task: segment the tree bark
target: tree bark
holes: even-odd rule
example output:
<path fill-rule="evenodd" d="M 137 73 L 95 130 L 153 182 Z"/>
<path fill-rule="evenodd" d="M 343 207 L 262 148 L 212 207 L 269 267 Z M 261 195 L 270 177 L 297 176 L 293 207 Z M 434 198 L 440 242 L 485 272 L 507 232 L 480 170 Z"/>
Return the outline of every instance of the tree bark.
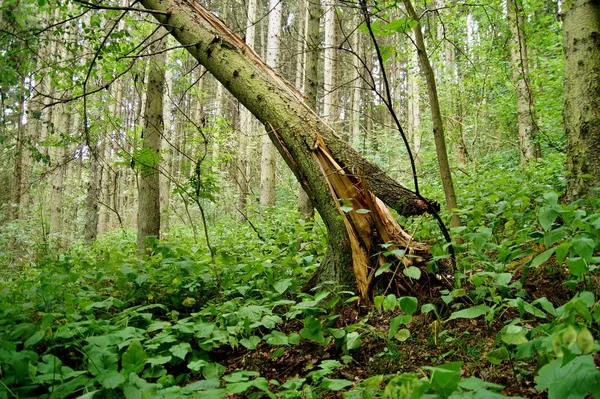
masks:
<path fill-rule="evenodd" d="M 138 223 L 137 242 L 139 251 L 144 252 L 147 243 L 146 241 L 149 236 L 160 237 L 160 192 L 158 167 L 160 160 L 161 137 L 164 131 L 163 110 L 163 96 L 165 77 L 165 63 L 164 40 L 158 40 L 160 32 L 159 30 L 154 39 L 155 43 L 150 50 L 154 55 L 150 59 L 144 129 L 142 135 L 142 146 L 141 157 L 136 157 L 136 163 L 140 168 L 140 174 L 138 194 Z"/>
<path fill-rule="evenodd" d="M 565 199 L 569 201 L 590 197 L 599 197 L 599 192 L 592 189 L 600 186 L 600 3 L 596 0 L 574 0 L 564 15 L 564 49 L 565 57 L 564 80 L 564 119 L 567 141 L 567 183 Z"/>
<path fill-rule="evenodd" d="M 245 43 L 212 14 L 193 1 L 142 0 L 142 4 L 149 9 L 169 13 L 154 15 L 158 20 L 170 29 L 171 34 L 264 124 L 271 139 L 284 159 L 313 201 L 328 230 L 327 251 L 320 268 L 311 282 L 316 283 L 328 281 L 344 286 L 356 286 L 359 294 L 365 301 L 370 299 L 375 271 L 385 261 L 380 244 L 390 243 L 396 248 L 401 248 L 417 257 L 402 257 L 401 264 L 406 265 L 416 262 L 428 255 L 427 247 L 416 243 L 397 223 L 383 203 L 384 201 L 405 216 L 425 213 L 430 208 L 427 203 L 389 177 L 384 171 L 359 155 L 306 105 L 301 94 L 264 63 Z"/>
<path fill-rule="evenodd" d="M 413 29 L 417 51 L 421 67 L 426 81 L 432 116 L 432 121 L 434 138 L 439 169 L 447 207 L 451 214 L 451 218 L 450 227 L 456 227 L 460 226 L 460 220 L 455 211 L 458 207 L 449 164 L 445 140 L 443 123 L 438 96 L 434 72 L 427 54 L 419 18 L 410 0 L 403 0 L 404 4 L 411 19 L 417 22 L 416 26 Z"/>
<path fill-rule="evenodd" d="M 421 129 L 420 88 L 420 72 L 418 56 L 417 52 L 412 52 L 409 64 L 407 68 L 407 116 L 409 142 L 412 142 L 413 146 L 414 158 L 416 169 L 420 170 L 422 165 L 421 146 L 422 135 Z M 411 35 L 411 39 L 414 40 L 414 31 Z"/>
<path fill-rule="evenodd" d="M 268 134 L 263 136 L 262 140 L 261 163 L 260 196 L 260 204 L 264 206 L 267 205 L 271 206 L 275 205 L 275 186 L 276 150 Z M 270 0 L 269 5 L 269 21 L 267 47 L 267 58 L 266 56 L 267 65 L 276 70 L 279 58 L 282 9 L 282 2 L 279 0 Z"/>
<path fill-rule="evenodd" d="M 320 42 L 320 5 L 319 0 L 308 0 L 305 18 L 305 24 L 306 28 L 304 37 L 306 41 L 304 70 L 304 80 L 302 84 L 307 105 L 315 112 L 317 108 L 318 78 L 318 65 Z M 314 215 L 314 207 L 310 198 L 304 189 L 300 186 L 299 190 L 298 209 L 301 215 L 307 220 L 313 219 Z"/>
<path fill-rule="evenodd" d="M 249 169 L 248 171 L 250 138 L 252 135 L 252 126 L 253 116 L 243 105 L 240 109 L 240 119 L 241 133 L 239 139 L 239 147 L 237 157 L 237 185 L 238 197 L 237 206 L 239 214 L 238 221 L 241 222 L 247 220 L 247 202 L 249 191 Z M 250 48 L 254 50 L 255 38 L 255 28 L 257 8 L 257 0 L 249 0 L 248 4 L 247 13 L 245 41 Z"/>
<path fill-rule="evenodd" d="M 101 192 L 100 187 L 100 182 L 102 171 L 99 165 L 97 143 L 92 143 L 88 149 L 89 153 L 88 164 L 88 179 L 85 205 L 86 213 L 84 229 L 84 241 L 86 245 L 91 245 L 96 239 L 98 233 L 99 213 L 99 197 Z"/>
<path fill-rule="evenodd" d="M 535 109 L 534 100 L 529 77 L 529 67 L 525 34 L 524 25 L 523 9 L 521 0 L 508 0 L 508 17 L 511 35 L 511 60 L 513 76 L 513 82 L 515 86 L 517 118 L 518 136 L 521 163 L 524 164 L 541 157 L 541 152 L 540 145 L 537 141 L 537 137 L 539 129 L 535 119 Z"/>

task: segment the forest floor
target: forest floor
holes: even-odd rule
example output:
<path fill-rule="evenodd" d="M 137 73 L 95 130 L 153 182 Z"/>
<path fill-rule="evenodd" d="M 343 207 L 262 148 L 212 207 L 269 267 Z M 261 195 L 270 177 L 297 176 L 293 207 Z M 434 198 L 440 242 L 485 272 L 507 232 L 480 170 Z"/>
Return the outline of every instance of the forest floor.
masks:
<path fill-rule="evenodd" d="M 335 327 L 350 326 L 362 318 L 369 317 L 367 322 L 374 330 L 364 335 L 361 347 L 353 352 L 352 362 L 338 369 L 332 377 L 358 382 L 375 375 L 403 373 L 420 373 L 423 366 L 434 366 L 442 362 L 461 362 L 464 366 L 461 372 L 461 378 L 474 376 L 487 382 L 504 386 L 501 393 L 507 396 L 518 396 L 530 398 L 548 398 L 547 392 L 538 392 L 535 388 L 534 376 L 537 366 L 535 360 L 503 362 L 497 365 L 490 363 L 485 355 L 497 345 L 499 332 L 511 321 L 519 317 L 518 310 L 509 309 L 489 323 L 482 319 L 455 319 L 442 324 L 432 313 L 416 315 L 407 326 L 412 335 L 406 341 L 394 343 L 386 338 L 390 320 L 401 312 L 387 312 L 367 315 L 357 306 L 346 305 L 338 309 L 339 315 Z M 282 383 L 290 379 L 299 378 L 315 368 L 321 361 L 340 358 L 341 350 L 332 343 L 325 347 L 306 341 L 281 353 L 263 341 L 255 350 L 221 350 L 212 354 L 231 372 L 238 370 L 254 370 L 269 380 L 276 380 Z M 530 300 L 546 297 L 557 307 L 561 306 L 575 294 L 573 290 L 562 287 L 566 275 L 539 269 L 527 276 L 524 286 Z M 434 292 L 428 292 L 418 298 L 420 303 L 442 303 L 439 296 L 429 297 Z M 283 329 L 287 333 L 298 332 L 303 327 L 299 322 L 286 325 Z M 341 392 L 332 392 L 323 397 L 337 398 L 342 396 Z M 600 353 L 595 354 L 596 365 L 600 370 Z M 526 320 L 530 327 L 535 327 L 536 320 Z"/>

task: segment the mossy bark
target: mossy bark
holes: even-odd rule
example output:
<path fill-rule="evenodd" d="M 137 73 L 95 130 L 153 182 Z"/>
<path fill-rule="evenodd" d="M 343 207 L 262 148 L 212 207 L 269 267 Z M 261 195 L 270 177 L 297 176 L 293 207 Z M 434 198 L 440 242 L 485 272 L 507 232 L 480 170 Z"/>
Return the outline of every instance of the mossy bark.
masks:
<path fill-rule="evenodd" d="M 587 197 L 600 195 L 598 191 L 591 191 L 595 187 L 600 187 L 600 3 L 596 0 L 573 0 L 570 5 L 565 4 L 564 23 L 564 51 L 565 55 L 564 90 L 565 101 L 564 106 L 564 119 L 567 141 L 567 184 L 565 200 L 571 201 Z"/>
<path fill-rule="evenodd" d="M 400 185 L 379 168 L 362 157 L 354 150 L 311 110 L 299 92 L 265 64 L 244 41 L 229 30 L 219 19 L 196 3 L 185 0 L 141 0 L 146 9 L 160 11 L 154 15 L 181 44 L 251 112 L 264 124 L 272 141 L 307 193 L 324 221 L 328 232 L 328 248 L 320 270 L 312 283 L 328 281 L 344 285 L 355 285 L 363 298 L 368 299 L 370 282 L 375 269 L 381 260 L 379 244 L 391 241 L 411 253 L 425 254 L 426 247 L 413 242 L 409 235 L 402 231 L 385 207 L 383 201 L 403 215 L 418 215 L 427 211 L 429 205 L 409 190 Z M 342 212 L 339 199 L 348 197 L 354 210 L 367 208 L 370 212 Z M 414 258 L 406 258 L 401 261 L 405 263 Z"/>

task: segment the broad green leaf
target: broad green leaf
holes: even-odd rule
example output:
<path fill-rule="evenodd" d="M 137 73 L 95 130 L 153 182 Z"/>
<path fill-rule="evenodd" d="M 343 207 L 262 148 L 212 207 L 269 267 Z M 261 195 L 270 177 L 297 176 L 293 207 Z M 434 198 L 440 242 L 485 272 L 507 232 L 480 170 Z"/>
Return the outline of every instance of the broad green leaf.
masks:
<path fill-rule="evenodd" d="M 270 345 L 287 345 L 288 343 L 287 335 L 279 331 L 274 330 L 276 331 L 273 331 L 265 337 L 265 341 Z"/>
<path fill-rule="evenodd" d="M 320 384 L 319 386 L 320 388 L 335 391 L 337 391 L 352 385 L 352 382 L 347 380 L 339 379 L 334 379 L 324 378 Z"/>
<path fill-rule="evenodd" d="M 54 388 L 50 396 L 50 399 L 61 399 L 69 397 L 74 392 L 80 388 L 85 386 L 89 384 L 91 379 L 84 375 L 82 375 L 67 381 L 61 384 Z"/>
<path fill-rule="evenodd" d="M 490 307 L 486 305 L 480 305 L 465 309 L 452 313 L 448 320 L 449 321 L 454 319 L 463 318 L 471 319 L 479 317 L 491 311 Z"/>
<path fill-rule="evenodd" d="M 538 255 L 533 259 L 530 265 L 530 267 L 534 268 L 539 266 L 543 264 L 550 259 L 550 257 L 554 254 L 555 250 L 554 246 L 553 248 L 549 249 Z"/>
<path fill-rule="evenodd" d="M 385 298 L 383 302 L 383 310 L 386 311 L 392 311 L 396 308 L 397 304 L 397 299 L 394 294 L 390 294 L 385 297 Z"/>
<path fill-rule="evenodd" d="M 590 262 L 593 255 L 594 250 L 596 241 L 588 237 L 579 236 L 572 239 L 572 249 L 575 253 L 577 255 L 584 259 L 588 263 Z"/>
<path fill-rule="evenodd" d="M 539 210 L 539 220 L 542 227 L 545 231 L 549 230 L 559 214 L 557 210 L 556 210 L 554 206 L 542 206 Z"/>
<path fill-rule="evenodd" d="M 248 338 L 244 338 L 240 340 L 240 344 L 247 348 L 247 349 L 252 350 L 256 349 L 256 348 L 261 341 L 261 338 L 257 336 L 252 336 Z"/>
<path fill-rule="evenodd" d="M 503 346 L 501 347 L 493 350 L 487 353 L 486 358 L 489 361 L 493 364 L 498 365 L 503 361 L 509 359 L 510 355 L 506 347 L 504 346 Z"/>
<path fill-rule="evenodd" d="M 482 380 L 478 378 L 474 377 L 470 377 L 462 380 L 459 384 L 462 388 L 472 390 L 484 390 L 490 388 L 496 390 L 501 390 L 505 387 L 502 385 L 496 384 Z"/>
<path fill-rule="evenodd" d="M 45 330 L 39 330 L 33 334 L 30 338 L 25 341 L 24 346 L 26 348 L 27 348 L 38 343 L 42 340 L 45 335 Z"/>
<path fill-rule="evenodd" d="M 403 274 L 410 278 L 417 280 L 421 279 L 421 270 L 417 267 L 413 266 L 409 266 L 403 270 Z"/>
<path fill-rule="evenodd" d="M 544 244 L 546 247 L 550 247 L 564 238 L 569 234 L 569 231 L 564 227 L 559 227 L 559 228 L 548 231 L 544 234 Z"/>
<path fill-rule="evenodd" d="M 292 284 L 292 283 L 291 279 L 286 279 L 284 280 L 278 281 L 273 284 L 274 289 L 280 294 L 283 294 Z"/>
<path fill-rule="evenodd" d="M 346 339 L 346 345 L 348 350 L 352 350 L 356 349 L 360 347 L 362 343 L 359 332 L 351 332 L 347 334 Z"/>
<path fill-rule="evenodd" d="M 205 379 L 210 380 L 217 380 L 225 373 L 226 369 L 224 366 L 219 363 L 210 363 L 202 369 L 202 373 Z"/>
<path fill-rule="evenodd" d="M 422 304 L 421 311 L 424 314 L 426 314 L 432 311 L 437 314 L 437 312 L 435 307 L 436 306 L 430 303 L 428 303 L 423 305 Z"/>
<path fill-rule="evenodd" d="M 384 263 L 383 265 L 378 268 L 375 274 L 375 277 L 377 277 L 386 271 L 389 270 L 392 265 L 391 263 Z"/>
<path fill-rule="evenodd" d="M 405 328 L 399 330 L 394 336 L 395 339 L 401 342 L 403 342 L 410 338 L 411 334 L 409 330 Z"/>
<path fill-rule="evenodd" d="M 199 359 L 201 360 L 195 360 L 188 363 L 187 367 L 191 370 L 197 372 L 201 371 L 208 363 L 207 361 L 203 360 Z"/>
<path fill-rule="evenodd" d="M 536 386 L 536 390 L 541 391 L 548 390 L 548 399 L 568 399 L 585 398 L 587 394 L 592 394 L 598 397 L 598 387 L 600 387 L 600 371 L 596 369 L 592 355 L 577 356 L 575 359 L 563 366 L 562 359 L 557 359 L 547 364 L 541 368 L 538 374 L 535 378 Z"/>
<path fill-rule="evenodd" d="M 408 296 L 407 297 L 403 297 L 399 299 L 399 303 L 400 307 L 407 315 L 411 315 L 412 316 L 414 314 L 418 307 L 418 302 L 417 298 Z"/>
<path fill-rule="evenodd" d="M 169 348 L 169 352 L 173 354 L 174 356 L 179 358 L 183 360 L 185 360 L 186 355 L 191 351 L 191 346 L 190 344 L 186 342 L 182 342 Z"/>
<path fill-rule="evenodd" d="M 126 380 L 124 376 L 120 373 L 115 370 L 110 371 L 96 376 L 96 379 L 101 383 L 104 388 L 108 389 L 112 389 L 116 388 Z"/>
<path fill-rule="evenodd" d="M 137 374 L 143 370 L 145 365 L 148 358 L 140 342 L 136 340 L 129 345 L 127 350 L 123 353 L 122 358 L 122 365 L 123 371 L 125 375 L 129 375 L 129 373 L 133 372 Z"/>
<path fill-rule="evenodd" d="M 220 387 L 220 383 L 219 380 L 210 379 L 208 380 L 202 380 L 191 383 L 187 385 L 182 388 L 182 393 L 189 393 L 199 391 L 204 391 L 216 389 Z"/>
<path fill-rule="evenodd" d="M 588 270 L 588 266 L 586 262 L 583 258 L 579 257 L 573 257 L 575 258 L 571 258 L 567 259 L 567 265 L 569 269 L 570 273 L 577 277 L 580 277 L 584 275 Z"/>
<path fill-rule="evenodd" d="M 460 377 L 462 362 L 450 362 L 437 367 L 423 367 L 423 368 L 432 372 L 430 379 L 431 383 L 435 388 L 436 393 L 437 393 L 443 397 L 448 397 L 457 389 L 461 378 Z"/>
<path fill-rule="evenodd" d="M 542 297 L 530 303 L 533 305 L 539 304 L 542 308 L 544 310 L 553 316 L 556 316 L 556 310 L 553 304 L 545 297 Z"/>
<path fill-rule="evenodd" d="M 114 348 L 94 348 L 88 355 L 88 368 L 91 373 L 96 377 L 101 374 L 105 374 L 109 371 L 116 371 L 118 368 L 118 355 L 115 353 Z"/>
<path fill-rule="evenodd" d="M 169 362 L 172 358 L 172 356 L 156 356 L 148 359 L 147 362 L 148 363 L 152 366 L 161 365 Z"/>

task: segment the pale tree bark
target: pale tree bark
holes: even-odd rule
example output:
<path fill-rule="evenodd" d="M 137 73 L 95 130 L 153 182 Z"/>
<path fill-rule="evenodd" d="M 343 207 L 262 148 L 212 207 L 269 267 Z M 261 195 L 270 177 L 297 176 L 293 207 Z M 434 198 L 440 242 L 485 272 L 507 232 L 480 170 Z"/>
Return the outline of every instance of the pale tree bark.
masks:
<path fill-rule="evenodd" d="M 451 212 L 451 218 L 450 227 L 457 227 L 461 225 L 459 217 L 455 211 L 458 207 L 447 153 L 442 116 L 438 96 L 434 72 L 427 54 L 419 18 L 410 0 L 402 0 L 405 6 L 409 16 L 416 24 L 413 29 L 415 44 L 422 71 L 424 75 L 428 90 L 428 94 L 432 117 L 433 133 L 441 180 L 444 191 L 447 209 Z"/>
<path fill-rule="evenodd" d="M 569 8 L 565 3 L 564 24 L 564 49 L 565 57 L 564 80 L 564 119 L 567 141 L 567 184 L 565 198 L 568 202 L 584 198 L 600 197 L 600 192 L 592 189 L 600 187 L 600 2 L 593 0 L 573 0 Z"/>
<path fill-rule="evenodd" d="M 84 228 L 84 241 L 86 245 L 91 245 L 95 240 L 98 234 L 99 210 L 100 182 L 102 171 L 99 164 L 98 149 L 97 143 L 95 142 L 88 147 L 88 178 L 85 204 L 86 214 Z"/>
<path fill-rule="evenodd" d="M 409 140 L 412 144 L 415 164 L 417 170 L 420 170 L 422 165 L 421 145 L 422 139 L 421 125 L 420 90 L 420 76 L 421 72 L 419 66 L 419 61 L 417 52 L 412 52 L 407 69 L 407 120 Z M 411 35 L 411 41 L 415 40 L 414 31 Z"/>
<path fill-rule="evenodd" d="M 363 86 L 363 80 L 361 72 L 363 67 L 363 65 L 360 60 L 363 55 L 360 31 L 357 30 L 353 33 L 352 44 L 352 48 L 355 53 L 353 58 L 352 89 L 351 133 L 351 138 L 350 138 L 353 148 L 358 149 L 360 144 L 361 132 L 362 99 L 361 98 Z M 357 26 L 361 24 L 360 14 L 357 12 L 355 23 Z"/>
<path fill-rule="evenodd" d="M 270 206 L 275 205 L 276 194 L 275 189 L 276 149 L 267 133 L 262 137 L 261 164 L 260 191 L 260 204 L 263 206 L 268 205 Z M 274 69 L 278 67 L 280 48 L 281 23 L 282 11 L 282 2 L 279 0 L 270 0 L 269 5 L 269 20 L 266 61 L 268 66 Z"/>
<path fill-rule="evenodd" d="M 303 49 L 304 56 L 303 74 L 304 78 L 301 83 L 307 104 L 312 110 L 316 112 L 317 105 L 318 77 L 318 65 L 320 42 L 320 5 L 319 0 L 308 0 L 305 16 L 305 21 L 304 37 L 301 41 L 307 45 Z M 300 185 L 298 199 L 298 210 L 305 220 L 311 220 L 314 216 L 314 207 L 310 198 L 304 189 Z"/>
<path fill-rule="evenodd" d="M 335 123 L 334 106 L 334 95 L 335 73 L 335 44 L 336 40 L 335 33 L 335 0 L 325 0 L 323 6 L 325 13 L 325 22 L 324 26 L 325 30 L 324 45 L 324 61 L 323 101 L 323 119 L 330 124 Z"/>
<path fill-rule="evenodd" d="M 541 152 L 540 145 L 537 139 L 539 128 L 536 122 L 534 100 L 530 82 L 527 48 L 524 26 L 523 8 L 521 0 L 507 0 L 508 10 L 508 18 L 511 35 L 511 59 L 513 79 L 513 83 L 515 87 L 519 149 L 521 163 L 523 164 L 541 157 Z"/>
<path fill-rule="evenodd" d="M 193 1 L 141 0 L 146 8 L 164 12 L 168 10 L 168 15 L 155 14 L 156 19 L 172 29 L 171 34 L 264 124 L 270 137 L 283 157 L 313 201 L 328 230 L 327 252 L 312 283 L 316 284 L 328 281 L 344 286 L 355 286 L 359 295 L 366 301 L 371 298 L 375 272 L 386 260 L 380 244 L 388 243 L 393 248 L 403 249 L 416 257 L 401 257 L 396 264 L 401 267 L 420 262 L 428 254 L 427 247 L 417 243 L 401 228 L 383 202 L 405 215 L 423 214 L 431 205 L 397 183 L 378 167 L 360 156 L 305 104 L 301 93 L 290 85 L 265 64 L 245 43 L 212 14 Z"/>
<path fill-rule="evenodd" d="M 172 176 L 170 172 L 170 167 L 173 152 L 170 144 L 173 138 L 172 129 L 172 120 L 171 103 L 173 83 L 174 83 L 172 69 L 168 67 L 168 52 L 165 55 L 165 70 L 163 102 L 163 132 L 161 138 L 162 158 L 159 177 L 159 194 L 160 200 L 159 204 L 160 212 L 160 231 L 163 236 L 170 230 L 170 217 L 171 209 L 170 205 L 171 183 Z"/>
<path fill-rule="evenodd" d="M 67 150 L 69 141 L 71 120 L 70 104 L 66 103 L 58 103 L 53 111 L 54 143 L 51 156 L 53 171 L 52 170 L 51 184 L 52 188 L 50 204 L 51 208 L 50 213 L 50 222 L 49 231 L 60 244 L 64 241 L 62 228 L 63 216 L 63 195 L 68 156 Z M 67 59 L 67 51 L 63 44 L 58 50 L 60 62 Z M 63 38 L 66 44 L 69 40 L 69 34 L 65 33 Z M 68 98 L 69 94 L 67 91 L 66 95 Z"/>
<path fill-rule="evenodd" d="M 241 133 L 239 136 L 239 144 L 237 156 L 237 168 L 236 172 L 237 178 L 237 197 L 238 221 L 245 221 L 247 218 L 247 202 L 249 191 L 248 185 L 249 175 L 249 145 L 252 134 L 252 125 L 253 115 L 245 107 L 240 106 L 240 127 Z M 254 49 L 255 39 L 255 28 L 257 8 L 257 0 L 248 0 L 245 40 L 250 49 Z"/>
<path fill-rule="evenodd" d="M 137 242 L 139 251 L 143 252 L 146 247 L 148 237 L 153 236 L 158 238 L 160 234 L 160 197 L 159 174 L 158 170 L 160 159 L 161 138 L 163 134 L 163 96 L 165 77 L 165 40 L 158 40 L 163 30 L 159 30 L 153 39 L 155 43 L 149 48 L 152 55 L 150 60 L 148 76 L 147 98 L 146 102 L 144 127 L 142 135 L 142 159 L 136 161 L 140 168 L 138 196 L 138 223 Z"/>

